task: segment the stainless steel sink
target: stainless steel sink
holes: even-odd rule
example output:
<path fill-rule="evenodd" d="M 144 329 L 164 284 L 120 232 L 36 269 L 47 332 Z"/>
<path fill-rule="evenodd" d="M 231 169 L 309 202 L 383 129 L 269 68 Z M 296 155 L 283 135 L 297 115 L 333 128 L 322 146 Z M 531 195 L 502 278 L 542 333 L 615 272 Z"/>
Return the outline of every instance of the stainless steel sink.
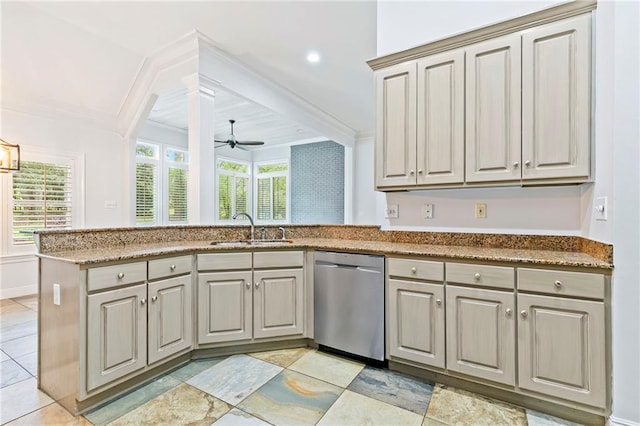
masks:
<path fill-rule="evenodd" d="M 291 244 L 293 242 L 292 240 L 272 239 L 267 239 L 263 240 L 250 240 L 228 241 L 216 241 L 211 243 L 211 245 L 225 247 L 231 247 L 238 246 L 236 247 L 247 246 L 279 246 Z"/>

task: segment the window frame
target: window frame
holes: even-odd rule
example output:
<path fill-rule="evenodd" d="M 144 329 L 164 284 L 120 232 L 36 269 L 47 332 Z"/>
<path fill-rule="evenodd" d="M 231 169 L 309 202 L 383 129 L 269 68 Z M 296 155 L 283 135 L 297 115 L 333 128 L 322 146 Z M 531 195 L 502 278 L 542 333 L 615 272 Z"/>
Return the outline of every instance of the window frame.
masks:
<path fill-rule="evenodd" d="M 241 213 L 235 211 L 236 206 L 235 201 L 235 181 L 233 190 L 231 194 L 232 198 L 231 202 L 231 219 L 220 219 L 220 208 L 219 175 L 225 175 L 234 177 L 238 176 L 245 177 L 248 179 L 247 197 L 248 209 L 247 213 L 252 212 L 253 194 L 253 185 L 252 162 L 244 160 L 221 156 L 217 156 L 215 164 L 215 181 L 214 185 L 215 191 L 215 215 L 216 223 L 229 224 L 236 222 L 232 217 L 237 213 Z M 247 167 L 247 173 L 243 173 L 224 170 L 219 168 L 219 162 L 228 162 L 243 165 Z M 238 219 L 238 221 L 249 221 L 244 217 Z"/>
<path fill-rule="evenodd" d="M 24 161 L 71 166 L 71 224 L 70 229 L 81 228 L 85 222 L 85 155 L 80 153 L 55 151 L 55 153 L 45 149 L 21 145 L 21 160 Z M 3 205 L 2 214 L 3 219 L 0 225 L 0 250 L 3 255 L 20 255 L 33 254 L 37 252 L 36 243 L 16 244 L 13 240 L 13 173 L 2 173 L 0 177 L 0 186 L 2 190 L 1 200 Z"/>
<path fill-rule="evenodd" d="M 252 213 L 255 223 L 263 225 L 276 224 L 289 224 L 291 219 L 291 179 L 290 177 L 291 167 L 289 158 L 282 158 L 280 159 L 274 159 L 270 160 L 253 162 L 253 169 L 254 175 L 252 183 L 255 188 L 253 199 Z M 258 192 L 257 187 L 259 178 L 276 177 L 282 177 L 283 175 L 286 179 L 286 215 L 284 219 L 277 219 L 264 220 L 258 218 Z M 287 164 L 287 171 L 280 171 L 261 173 L 258 172 L 259 167 L 267 165 L 272 165 L 276 164 Z M 273 198 L 271 201 L 273 207 Z"/>

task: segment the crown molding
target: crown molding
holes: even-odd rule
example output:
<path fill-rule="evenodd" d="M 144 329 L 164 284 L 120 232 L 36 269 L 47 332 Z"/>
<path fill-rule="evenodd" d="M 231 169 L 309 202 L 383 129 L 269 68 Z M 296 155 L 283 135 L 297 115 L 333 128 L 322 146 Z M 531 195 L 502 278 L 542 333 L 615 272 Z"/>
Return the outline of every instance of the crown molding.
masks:
<path fill-rule="evenodd" d="M 430 55 L 484 41 L 493 38 L 552 22 L 590 12 L 597 8 L 597 0 L 573 0 L 522 16 L 451 36 L 401 51 L 378 57 L 367 61 L 371 69 L 376 70 L 398 64 L 406 61 L 415 60 Z"/>

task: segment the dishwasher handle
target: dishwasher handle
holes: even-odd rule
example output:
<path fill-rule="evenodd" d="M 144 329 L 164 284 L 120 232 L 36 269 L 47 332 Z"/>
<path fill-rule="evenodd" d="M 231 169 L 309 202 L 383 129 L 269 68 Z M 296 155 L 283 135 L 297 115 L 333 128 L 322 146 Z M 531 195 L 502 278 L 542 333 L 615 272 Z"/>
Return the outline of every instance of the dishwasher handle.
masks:
<path fill-rule="evenodd" d="M 370 268 L 354 265 L 338 264 L 331 262 L 320 261 L 316 261 L 315 264 L 316 266 L 329 268 L 342 269 L 349 269 L 356 270 L 362 272 L 375 273 L 379 274 L 382 273 L 382 270 L 374 268 Z"/>

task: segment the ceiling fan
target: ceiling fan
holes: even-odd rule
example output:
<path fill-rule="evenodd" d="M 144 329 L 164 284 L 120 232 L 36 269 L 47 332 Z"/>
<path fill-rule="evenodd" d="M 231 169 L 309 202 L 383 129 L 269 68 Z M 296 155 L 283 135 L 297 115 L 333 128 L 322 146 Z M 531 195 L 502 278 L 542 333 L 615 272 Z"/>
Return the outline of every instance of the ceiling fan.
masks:
<path fill-rule="evenodd" d="M 238 148 L 244 150 L 248 150 L 243 146 L 255 146 L 264 145 L 265 142 L 261 141 L 239 141 L 235 138 L 233 127 L 236 120 L 230 119 L 229 121 L 231 128 L 231 132 L 229 135 L 227 140 L 215 140 L 215 142 L 219 144 L 214 147 L 218 148 L 228 146 L 233 149 L 237 146 Z"/>

